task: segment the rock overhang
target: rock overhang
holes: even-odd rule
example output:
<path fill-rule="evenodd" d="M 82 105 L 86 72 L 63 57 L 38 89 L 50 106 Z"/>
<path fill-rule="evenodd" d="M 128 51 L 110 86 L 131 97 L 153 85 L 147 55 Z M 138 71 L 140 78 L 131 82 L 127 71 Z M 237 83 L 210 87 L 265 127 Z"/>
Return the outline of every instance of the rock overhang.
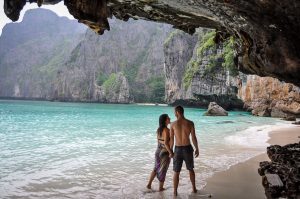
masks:
<path fill-rule="evenodd" d="M 255 0 L 251 1 L 241 0 L 236 1 L 230 0 L 64 0 L 64 3 L 67 7 L 69 11 L 78 21 L 87 25 L 92 29 L 99 34 L 103 34 L 105 30 L 110 30 L 107 18 L 114 16 L 119 19 L 127 21 L 129 18 L 156 21 L 171 24 L 175 27 L 191 34 L 194 34 L 196 28 L 201 27 L 212 28 L 218 31 L 217 41 L 228 35 L 233 35 L 236 40 L 236 63 L 240 71 L 250 74 L 256 74 L 262 76 L 271 76 L 294 84 L 300 87 L 300 1 L 294 0 L 288 1 L 266 0 Z M 16 21 L 22 8 L 26 4 L 27 0 L 4 0 L 4 9 L 6 14 L 11 20 Z M 35 2 L 39 4 L 56 4 L 61 0 L 29 0 L 30 3 Z"/>

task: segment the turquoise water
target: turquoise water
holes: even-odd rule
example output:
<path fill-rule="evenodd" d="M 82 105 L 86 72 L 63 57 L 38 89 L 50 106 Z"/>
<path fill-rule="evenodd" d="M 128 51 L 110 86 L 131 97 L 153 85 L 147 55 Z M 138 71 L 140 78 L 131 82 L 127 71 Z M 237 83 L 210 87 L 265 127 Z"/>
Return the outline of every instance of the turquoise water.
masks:
<path fill-rule="evenodd" d="M 24 101 L 7 101 L 1 100 L 0 106 L 0 198 L 18 197 L 27 198 L 152 198 L 156 193 L 146 193 L 144 188 L 154 164 L 154 154 L 156 147 L 156 131 L 159 115 L 167 112 L 173 121 L 175 119 L 172 107 L 154 106 L 97 104 Z M 269 127 L 280 121 L 270 118 L 254 117 L 245 112 L 230 112 L 228 117 L 208 117 L 202 116 L 204 110 L 192 108 L 185 108 L 186 117 L 194 121 L 200 148 L 200 157 L 195 160 L 196 181 L 199 188 L 205 186 L 205 179 L 218 171 L 225 170 L 230 166 L 254 156 L 264 151 L 267 145 L 265 142 L 268 138 L 267 132 Z M 191 189 L 188 178 L 188 173 L 183 169 L 180 182 L 179 193 L 189 193 Z M 163 194 L 171 194 L 172 162 L 166 180 L 167 191 Z M 155 190 L 158 184 L 155 180 L 153 186 Z"/>

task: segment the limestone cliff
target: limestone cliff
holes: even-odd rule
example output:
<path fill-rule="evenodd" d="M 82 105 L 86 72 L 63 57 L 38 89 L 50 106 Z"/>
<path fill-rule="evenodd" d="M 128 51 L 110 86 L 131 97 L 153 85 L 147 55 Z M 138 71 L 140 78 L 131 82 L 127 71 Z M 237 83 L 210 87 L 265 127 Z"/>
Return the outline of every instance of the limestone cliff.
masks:
<path fill-rule="evenodd" d="M 165 74 L 166 78 L 165 89 L 165 98 L 167 103 L 172 103 L 178 99 L 186 99 L 185 94 L 185 89 L 183 83 L 183 75 L 186 69 L 187 64 L 192 57 L 194 48 L 197 42 L 197 36 L 192 36 L 183 32 L 184 31 L 175 30 L 177 31 L 172 32 L 169 36 L 165 42 L 164 46 L 165 66 Z"/>
<path fill-rule="evenodd" d="M 161 102 L 164 96 L 163 57 L 163 44 L 171 27 L 167 25 L 143 21 L 130 21 L 126 23 L 113 19 L 109 22 L 114 25 L 110 34 L 99 37 L 95 33 L 74 21 L 58 16 L 52 12 L 44 9 L 28 10 L 25 15 L 23 21 L 19 23 L 6 25 L 0 38 L 0 97 L 10 97 L 30 99 L 40 99 L 66 101 L 85 101 L 119 103 L 140 102 Z"/>
<path fill-rule="evenodd" d="M 177 31 L 171 34 L 165 44 L 165 60 L 166 82 L 166 102 L 172 104 L 177 104 L 181 103 L 193 106 L 207 107 L 210 101 L 215 101 L 227 109 L 242 108 L 243 105 L 241 101 L 237 99 L 238 72 L 234 71 L 237 74 L 230 74 L 234 72 L 223 66 L 225 62 L 224 58 L 225 48 L 225 43 L 221 45 L 215 45 L 214 43 L 210 43 L 215 33 L 212 30 L 198 29 L 195 35 L 191 36 L 181 31 Z"/>
<path fill-rule="evenodd" d="M 59 17 L 53 12 L 43 9 L 37 9 L 26 12 L 21 23 L 11 23 L 4 26 L 0 40 L 0 96 L 5 97 L 30 98 L 39 98 L 50 99 L 52 90 L 54 77 L 59 69 L 63 67 L 64 63 L 74 47 L 78 44 L 87 28 L 79 24 L 74 20 L 70 20 L 65 17 Z"/>
<path fill-rule="evenodd" d="M 126 79 L 130 95 L 128 102 L 132 101 L 139 102 L 160 102 L 162 101 L 152 96 L 154 93 L 157 94 L 156 90 L 161 84 L 164 85 L 164 79 L 161 72 L 163 69 L 163 43 L 170 29 L 167 25 L 150 22 L 140 21 L 130 21 L 126 24 L 117 20 L 112 20 L 111 23 L 115 25 L 111 33 L 113 34 L 107 34 L 100 37 L 90 30 L 88 30 L 82 40 L 74 49 L 70 55 L 66 63 L 66 67 L 62 70 L 63 76 L 73 82 L 72 91 L 81 88 L 80 93 L 85 96 L 88 95 L 92 101 L 102 99 L 94 95 L 94 89 L 100 86 L 105 86 L 110 80 L 111 74 L 122 74 Z M 106 97 L 106 102 L 115 102 L 114 98 Z M 64 92 L 68 99 L 68 92 Z M 79 77 L 74 76 L 78 73 Z M 161 93 L 158 97 L 162 98 Z M 114 95 L 108 95 L 112 97 Z"/>
<path fill-rule="evenodd" d="M 250 109 L 254 115 L 262 116 L 283 117 L 293 116 L 300 117 L 300 88 L 293 85 L 294 84 L 286 83 L 282 82 L 274 78 L 268 77 L 261 77 L 254 75 L 248 75 L 244 81 L 240 89 L 239 95 L 245 103 L 246 108 Z"/>

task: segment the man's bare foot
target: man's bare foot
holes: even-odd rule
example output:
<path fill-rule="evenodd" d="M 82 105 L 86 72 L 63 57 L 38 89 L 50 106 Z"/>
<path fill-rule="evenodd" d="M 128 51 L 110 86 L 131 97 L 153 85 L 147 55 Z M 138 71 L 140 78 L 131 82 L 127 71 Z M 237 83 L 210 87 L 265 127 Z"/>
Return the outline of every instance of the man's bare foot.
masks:
<path fill-rule="evenodd" d="M 174 189 L 174 196 L 177 196 L 178 195 L 177 190 L 175 191 Z"/>
<path fill-rule="evenodd" d="M 166 189 L 164 188 L 160 188 L 159 191 L 160 192 L 164 191 Z"/>
<path fill-rule="evenodd" d="M 146 187 L 149 189 L 151 189 L 151 185 L 148 184 Z"/>
<path fill-rule="evenodd" d="M 197 193 L 197 189 L 193 189 L 193 193 Z"/>

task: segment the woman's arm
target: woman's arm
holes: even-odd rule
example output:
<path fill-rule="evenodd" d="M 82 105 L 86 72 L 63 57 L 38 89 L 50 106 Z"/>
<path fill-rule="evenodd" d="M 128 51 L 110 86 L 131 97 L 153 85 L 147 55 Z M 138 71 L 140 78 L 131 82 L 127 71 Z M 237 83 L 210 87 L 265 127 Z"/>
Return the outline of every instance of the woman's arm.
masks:
<path fill-rule="evenodd" d="M 166 128 L 163 130 L 164 142 L 165 147 L 169 153 L 172 158 L 173 156 L 173 152 L 171 148 L 170 147 L 169 142 L 170 144 L 169 139 L 170 141 L 169 130 Z"/>

